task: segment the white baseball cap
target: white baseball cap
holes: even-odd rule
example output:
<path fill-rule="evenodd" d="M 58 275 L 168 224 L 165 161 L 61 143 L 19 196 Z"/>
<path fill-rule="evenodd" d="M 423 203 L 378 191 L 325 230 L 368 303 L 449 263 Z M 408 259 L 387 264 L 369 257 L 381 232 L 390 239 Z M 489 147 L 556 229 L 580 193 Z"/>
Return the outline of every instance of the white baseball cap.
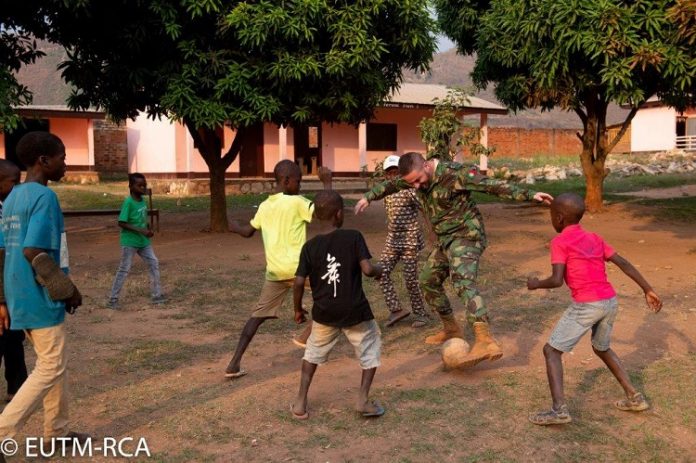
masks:
<path fill-rule="evenodd" d="M 390 155 L 384 160 L 383 165 L 383 169 L 386 170 L 392 167 L 398 167 L 399 163 L 400 157 L 395 155 Z"/>

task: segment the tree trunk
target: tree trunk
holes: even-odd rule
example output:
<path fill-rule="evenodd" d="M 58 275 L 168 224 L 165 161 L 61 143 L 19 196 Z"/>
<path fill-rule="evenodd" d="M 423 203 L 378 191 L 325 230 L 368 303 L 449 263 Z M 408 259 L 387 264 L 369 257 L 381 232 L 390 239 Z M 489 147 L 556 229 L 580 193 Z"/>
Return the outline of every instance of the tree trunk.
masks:
<path fill-rule="evenodd" d="M 604 166 L 607 155 L 606 110 L 606 105 L 596 100 L 594 96 L 585 103 L 587 112 L 583 119 L 584 130 L 581 137 L 582 145 L 582 152 L 580 156 L 581 163 L 586 183 L 585 199 L 586 209 L 591 212 L 598 212 L 602 210 L 603 204 L 603 182 L 607 172 Z"/>
<path fill-rule="evenodd" d="M 210 232 L 229 232 L 229 226 L 227 214 L 225 184 L 225 174 L 226 168 L 221 161 L 209 164 L 210 194 Z"/>
<path fill-rule="evenodd" d="M 585 197 L 586 209 L 590 212 L 598 212 L 602 210 L 603 204 L 603 181 L 606 176 L 604 166 L 604 160 L 601 160 L 601 166 L 599 166 L 600 162 L 596 161 L 594 165 L 588 170 L 584 172 L 586 181 L 586 188 Z"/>
<path fill-rule="evenodd" d="M 244 128 L 238 128 L 232 144 L 227 153 L 222 154 L 222 126 L 217 130 L 209 128 L 197 128 L 191 121 L 183 120 L 194 141 L 194 145 L 201 154 L 209 169 L 210 191 L 210 231 L 221 233 L 229 231 L 229 224 L 227 214 L 225 184 L 225 174 L 227 169 L 235 159 L 240 150 L 244 132 Z"/>

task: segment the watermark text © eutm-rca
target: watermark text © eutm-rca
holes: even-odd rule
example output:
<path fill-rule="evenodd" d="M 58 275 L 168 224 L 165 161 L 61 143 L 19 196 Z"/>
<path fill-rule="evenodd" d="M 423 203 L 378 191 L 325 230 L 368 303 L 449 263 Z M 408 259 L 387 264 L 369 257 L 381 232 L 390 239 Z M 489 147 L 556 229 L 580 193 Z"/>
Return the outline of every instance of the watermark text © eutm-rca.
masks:
<path fill-rule="evenodd" d="M 141 457 L 152 457 L 145 438 L 125 437 L 121 438 L 105 437 L 101 439 L 68 437 L 45 438 L 41 437 L 27 437 L 24 441 L 24 456 L 28 458 L 75 457 L 93 457 L 97 456 L 130 458 Z M 0 454 L 11 457 L 21 451 L 20 444 L 13 439 L 5 439 L 0 444 Z"/>

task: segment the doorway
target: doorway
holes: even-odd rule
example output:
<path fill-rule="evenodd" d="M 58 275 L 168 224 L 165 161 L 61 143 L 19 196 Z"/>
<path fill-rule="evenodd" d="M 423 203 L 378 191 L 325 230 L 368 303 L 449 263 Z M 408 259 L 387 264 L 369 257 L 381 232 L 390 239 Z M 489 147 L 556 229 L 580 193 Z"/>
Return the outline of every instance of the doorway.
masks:
<path fill-rule="evenodd" d="M 246 128 L 240 152 L 240 177 L 264 177 L 264 147 L 263 124 L 260 123 Z"/>
<path fill-rule="evenodd" d="M 317 168 L 322 165 L 321 152 L 322 141 L 320 125 L 300 125 L 294 127 L 294 144 L 295 162 L 299 165 L 303 175 L 317 175 Z"/>

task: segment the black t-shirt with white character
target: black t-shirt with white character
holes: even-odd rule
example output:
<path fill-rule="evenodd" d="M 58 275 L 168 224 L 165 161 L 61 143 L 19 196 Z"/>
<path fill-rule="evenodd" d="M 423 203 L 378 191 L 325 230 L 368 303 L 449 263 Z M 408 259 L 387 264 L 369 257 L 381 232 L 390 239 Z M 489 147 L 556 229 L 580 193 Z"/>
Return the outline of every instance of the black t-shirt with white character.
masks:
<path fill-rule="evenodd" d="M 302 277 L 309 277 L 314 302 L 312 310 L 312 319 L 321 324 L 337 327 L 349 327 L 375 318 L 362 288 L 362 274 L 359 261 L 372 258 L 363 236 L 359 231 L 338 229 L 330 233 L 316 236 L 305 243 L 301 251 L 299 265 L 295 275 Z"/>

